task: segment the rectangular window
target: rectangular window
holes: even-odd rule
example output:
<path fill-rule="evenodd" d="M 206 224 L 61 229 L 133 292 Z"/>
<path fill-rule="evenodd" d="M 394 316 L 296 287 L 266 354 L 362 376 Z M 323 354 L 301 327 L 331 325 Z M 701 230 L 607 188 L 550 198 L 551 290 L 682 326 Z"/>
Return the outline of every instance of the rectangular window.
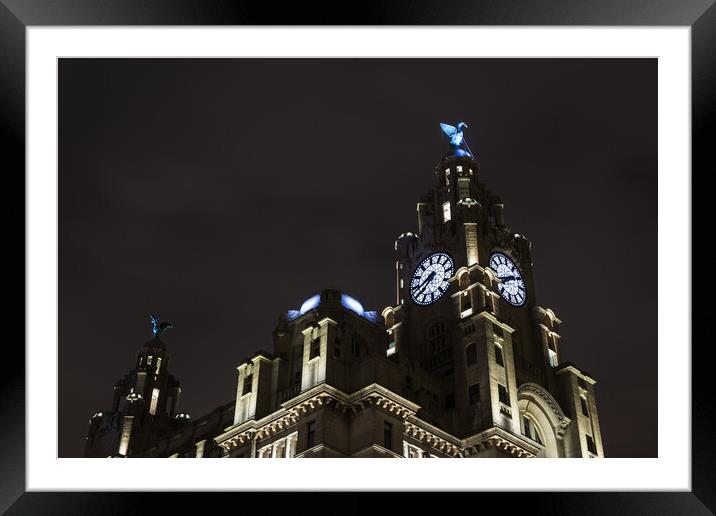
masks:
<path fill-rule="evenodd" d="M 458 178 L 458 192 L 460 200 L 470 197 L 470 178 Z"/>
<path fill-rule="evenodd" d="M 558 366 L 557 354 L 556 352 L 552 350 L 548 350 L 548 361 L 550 366 L 554 368 Z"/>
<path fill-rule="evenodd" d="M 396 351 L 396 345 L 395 341 L 391 341 L 388 346 L 386 353 L 387 356 L 389 356 L 393 355 Z"/>
<path fill-rule="evenodd" d="M 392 424 L 388 422 L 384 422 L 384 447 L 390 450 L 392 450 Z"/>
<path fill-rule="evenodd" d="M 315 421 L 312 421 L 307 424 L 307 449 L 309 449 L 315 446 Z"/>
<path fill-rule="evenodd" d="M 504 367 L 504 363 L 503 356 L 502 347 L 499 345 L 495 344 L 494 349 L 495 347 L 495 359 L 498 366 Z"/>
<path fill-rule="evenodd" d="M 447 222 L 451 220 L 451 206 L 449 201 L 443 203 L 443 218 L 444 222 Z"/>
<path fill-rule="evenodd" d="M 160 391 L 158 388 L 154 388 L 152 392 L 150 407 L 150 414 L 155 416 L 156 412 L 159 398 Z"/>
<path fill-rule="evenodd" d="M 155 372 L 155 375 L 158 375 L 160 372 L 162 358 L 158 356 L 157 360 L 157 364 Z"/>
<path fill-rule="evenodd" d="M 312 359 L 320 356 L 320 339 L 315 339 L 311 342 L 310 349 L 310 353 L 309 360 L 313 360 Z"/>
<path fill-rule="evenodd" d="M 361 356 L 360 355 L 360 348 L 358 340 L 354 338 L 352 341 L 352 354 L 357 357 Z"/>
<path fill-rule="evenodd" d="M 152 360 L 153 358 L 151 355 L 147 357 L 147 365 L 151 365 L 152 364 Z"/>
<path fill-rule="evenodd" d="M 245 377 L 243 387 L 242 395 L 246 395 L 252 391 L 253 375 L 249 375 Z"/>
<path fill-rule="evenodd" d="M 480 402 L 480 396 L 479 385 L 477 382 L 476 384 L 470 385 L 469 388 L 468 392 L 469 396 L 469 401 L 470 405 L 474 405 L 476 403 Z"/>
<path fill-rule="evenodd" d="M 420 458 L 421 456 L 421 450 L 418 448 L 414 446 L 406 444 L 406 457 L 409 458 Z"/>
<path fill-rule="evenodd" d="M 470 343 L 466 348 L 466 362 L 468 367 L 475 365 L 477 361 L 476 345 L 474 343 Z"/>
<path fill-rule="evenodd" d="M 587 389 L 587 385 L 586 381 L 582 378 L 578 378 L 578 386 L 583 389 L 585 390 Z"/>
<path fill-rule="evenodd" d="M 587 434 L 586 436 L 587 446 L 588 451 L 593 454 L 596 455 L 597 453 L 594 441 L 592 437 L 592 436 Z"/>
<path fill-rule="evenodd" d="M 294 458 L 295 456 L 297 439 L 299 433 L 295 432 L 291 434 L 286 438 L 286 449 L 285 458 Z"/>
<path fill-rule="evenodd" d="M 445 182 L 448 187 L 450 183 L 450 169 L 445 169 Z"/>
<path fill-rule="evenodd" d="M 205 447 L 207 441 L 203 440 L 201 441 L 196 443 L 196 447 L 195 458 L 202 458 L 204 455 L 204 451 Z"/>
<path fill-rule="evenodd" d="M 493 324 L 493 333 L 497 336 L 502 338 L 504 337 L 504 333 L 502 327 L 494 323 Z"/>
<path fill-rule="evenodd" d="M 491 297 L 486 291 L 485 294 L 484 301 L 485 305 L 484 308 L 487 313 L 493 313 L 493 310 L 491 304 L 492 302 Z"/>
<path fill-rule="evenodd" d="M 586 398 L 584 396 L 580 396 L 580 402 L 582 414 L 587 417 L 589 417 L 589 412 Z"/>
<path fill-rule="evenodd" d="M 531 438 L 530 424 L 530 420 L 526 417 L 523 417 L 523 435 L 524 435 Z"/>
<path fill-rule="evenodd" d="M 472 315 L 472 297 L 469 291 L 460 297 L 461 301 L 461 319 Z"/>
<path fill-rule="evenodd" d="M 498 396 L 500 403 L 510 406 L 510 402 L 508 392 L 505 386 L 498 384 Z"/>
<path fill-rule="evenodd" d="M 274 458 L 285 458 L 286 456 L 286 441 L 287 440 L 283 439 L 276 444 L 275 449 Z"/>

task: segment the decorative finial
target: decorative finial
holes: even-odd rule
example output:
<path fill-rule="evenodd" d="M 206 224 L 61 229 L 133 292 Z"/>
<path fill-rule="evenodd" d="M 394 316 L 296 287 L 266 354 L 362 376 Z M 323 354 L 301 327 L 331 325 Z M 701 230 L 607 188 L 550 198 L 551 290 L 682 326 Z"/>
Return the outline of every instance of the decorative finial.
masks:
<path fill-rule="evenodd" d="M 150 315 L 150 320 L 152 324 L 152 330 L 155 337 L 158 338 L 160 334 L 166 330 L 174 327 L 174 325 L 170 323 L 166 322 L 161 322 L 158 316 Z"/>
<path fill-rule="evenodd" d="M 466 156 L 473 157 L 465 139 L 463 133 L 463 128 L 468 128 L 467 124 L 463 122 L 458 122 L 456 126 L 449 125 L 444 123 L 440 123 L 441 130 L 450 138 L 450 146 L 454 151 L 456 156 Z"/>

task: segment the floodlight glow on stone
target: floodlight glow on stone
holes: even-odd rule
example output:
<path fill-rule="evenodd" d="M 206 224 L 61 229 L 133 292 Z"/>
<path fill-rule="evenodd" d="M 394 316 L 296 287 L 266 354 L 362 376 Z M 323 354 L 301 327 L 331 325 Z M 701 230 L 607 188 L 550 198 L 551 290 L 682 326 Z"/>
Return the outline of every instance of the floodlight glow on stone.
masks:
<path fill-rule="evenodd" d="M 299 314 L 302 315 L 308 311 L 316 307 L 320 304 L 320 294 L 317 294 L 304 301 L 299 311 Z"/>
<path fill-rule="evenodd" d="M 350 296 L 345 294 L 341 294 L 341 302 L 344 307 L 349 309 L 362 316 L 364 315 L 364 309 L 360 302 Z"/>

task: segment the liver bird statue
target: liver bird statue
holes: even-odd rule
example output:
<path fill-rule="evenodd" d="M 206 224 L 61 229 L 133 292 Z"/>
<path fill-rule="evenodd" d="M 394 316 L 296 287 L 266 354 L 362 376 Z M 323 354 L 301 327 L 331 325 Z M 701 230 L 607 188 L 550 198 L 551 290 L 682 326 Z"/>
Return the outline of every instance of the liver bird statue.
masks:
<path fill-rule="evenodd" d="M 163 332 L 169 329 L 174 327 L 174 325 L 170 323 L 160 321 L 159 317 L 154 315 L 150 315 L 150 320 L 152 325 L 152 329 L 154 336 L 158 338 Z"/>
<path fill-rule="evenodd" d="M 472 154 L 463 135 L 463 128 L 468 128 L 467 124 L 463 122 L 458 122 L 456 127 L 445 123 L 440 123 L 440 126 L 444 134 L 448 136 L 450 140 L 450 146 L 458 156 L 467 156 L 472 157 Z"/>

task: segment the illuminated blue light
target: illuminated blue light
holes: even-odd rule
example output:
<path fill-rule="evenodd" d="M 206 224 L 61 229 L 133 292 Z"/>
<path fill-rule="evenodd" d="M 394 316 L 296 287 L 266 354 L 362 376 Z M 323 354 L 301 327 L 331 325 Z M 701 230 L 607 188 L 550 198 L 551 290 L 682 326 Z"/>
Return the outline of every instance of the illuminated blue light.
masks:
<path fill-rule="evenodd" d="M 367 319 L 372 322 L 377 323 L 380 321 L 381 317 L 376 311 L 365 311 L 363 315 Z"/>
<path fill-rule="evenodd" d="M 341 303 L 343 307 L 357 314 L 374 323 L 380 323 L 383 317 L 375 311 L 366 311 L 358 300 L 346 294 L 341 294 Z M 286 314 L 287 321 L 292 321 L 303 315 L 307 312 L 319 306 L 321 302 L 321 295 L 317 294 L 305 300 L 301 306 L 300 310 L 288 310 Z"/>
<path fill-rule="evenodd" d="M 363 307 L 360 302 L 353 298 L 345 294 L 341 294 L 341 302 L 344 307 L 351 310 L 360 315 L 364 317 L 364 311 Z"/>
<path fill-rule="evenodd" d="M 456 127 L 445 123 L 440 123 L 441 130 L 450 138 L 450 146 L 453 150 L 456 156 L 463 156 L 472 157 L 472 154 L 463 135 L 463 128 L 469 128 L 464 122 L 459 122 Z M 464 146 L 466 148 L 460 148 Z"/>
<path fill-rule="evenodd" d="M 155 337 L 158 337 L 162 333 L 168 329 L 173 328 L 173 324 L 166 322 L 161 322 L 158 316 L 150 315 L 150 319 L 152 326 L 152 331 Z"/>
<path fill-rule="evenodd" d="M 320 294 L 317 294 L 304 301 L 299 311 L 299 315 L 302 315 L 308 311 L 316 307 L 320 304 Z"/>

